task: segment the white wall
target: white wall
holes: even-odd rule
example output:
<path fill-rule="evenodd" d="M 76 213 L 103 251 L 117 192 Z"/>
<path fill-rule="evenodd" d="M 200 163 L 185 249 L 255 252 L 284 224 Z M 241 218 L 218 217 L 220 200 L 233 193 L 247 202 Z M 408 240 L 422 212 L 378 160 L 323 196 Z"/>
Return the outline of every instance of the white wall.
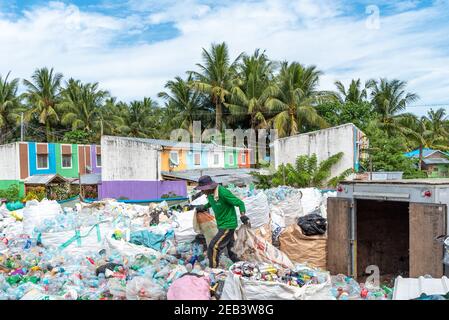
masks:
<path fill-rule="evenodd" d="M 275 164 L 276 168 L 282 164 L 290 163 L 293 164 L 299 155 L 306 155 L 310 156 L 315 153 L 319 162 L 324 160 L 331 156 L 340 152 L 344 153 L 342 160 L 332 168 L 331 175 L 335 176 L 350 168 L 354 168 L 354 146 L 355 140 L 354 133 L 357 129 L 352 123 L 326 129 L 279 139 L 274 141 L 274 150 Z"/>
<path fill-rule="evenodd" d="M 20 180 L 20 172 L 19 149 L 19 143 L 10 143 L 12 144 L 0 145 L 0 180 Z"/>
<path fill-rule="evenodd" d="M 159 151 L 159 147 L 138 139 L 126 138 L 121 137 L 103 136 L 101 141 L 102 163 L 102 180 L 107 181 L 133 180 L 140 181 L 152 181 L 161 179 L 161 160 Z"/>
<path fill-rule="evenodd" d="M 216 148 L 215 148 L 208 150 L 208 168 L 224 168 L 224 150 L 221 150 L 223 149 L 218 147 Z M 214 154 L 218 154 L 219 156 L 219 160 L 218 164 L 214 164 Z"/>

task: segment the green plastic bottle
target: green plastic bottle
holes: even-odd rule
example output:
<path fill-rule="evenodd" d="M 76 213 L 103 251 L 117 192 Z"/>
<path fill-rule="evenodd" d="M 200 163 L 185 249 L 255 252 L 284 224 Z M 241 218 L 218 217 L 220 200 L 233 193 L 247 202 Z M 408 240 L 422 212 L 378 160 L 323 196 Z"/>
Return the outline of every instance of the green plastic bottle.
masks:
<path fill-rule="evenodd" d="M 9 277 L 8 277 L 6 281 L 11 285 L 19 283 L 22 279 L 22 276 L 20 275 L 13 275 Z"/>

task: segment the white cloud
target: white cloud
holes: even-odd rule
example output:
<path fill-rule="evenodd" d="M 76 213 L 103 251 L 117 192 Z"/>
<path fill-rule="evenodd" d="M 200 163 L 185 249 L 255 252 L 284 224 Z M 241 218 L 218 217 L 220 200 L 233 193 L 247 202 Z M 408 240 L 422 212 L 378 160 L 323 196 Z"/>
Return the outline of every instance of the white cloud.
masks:
<path fill-rule="evenodd" d="M 209 47 L 211 42 L 227 41 L 233 56 L 242 51 L 250 53 L 257 48 L 266 49 L 271 59 L 297 61 L 307 64 L 313 64 L 325 72 L 321 82 L 322 89 L 334 89 L 333 82 L 338 79 L 348 83 L 352 78 L 370 79 L 382 77 L 397 78 L 409 81 L 409 89 L 418 93 L 422 99 L 419 103 L 432 103 L 449 102 L 449 60 L 447 49 L 438 49 L 449 41 L 449 24 L 445 23 L 436 28 L 431 25 L 448 17 L 449 4 L 441 2 L 432 8 L 410 10 L 404 13 L 381 17 L 381 26 L 379 30 L 365 28 L 365 19 L 342 15 L 345 2 L 325 0 L 314 1 L 302 0 L 293 2 L 269 0 L 256 3 L 232 3 L 213 8 L 206 4 L 189 0 L 187 5 L 173 1 L 163 10 L 159 3 L 157 8 L 145 17 L 135 14 L 123 19 L 90 12 L 81 11 L 75 6 L 53 3 L 49 8 L 33 8 L 18 20 L 10 20 L 0 15 L 0 75 L 12 70 L 15 77 L 28 78 L 36 67 L 52 66 L 66 75 L 86 81 L 97 81 L 121 100 L 139 99 L 145 96 L 155 96 L 163 87 L 165 82 L 176 75 L 184 76 L 186 70 L 192 70 L 201 59 L 201 47 Z M 179 36 L 173 39 L 151 44 L 138 44 L 116 47 L 117 37 L 141 32 L 144 26 L 151 28 L 151 23 L 173 22 L 180 32 Z M 147 5 L 143 9 L 152 11 L 151 2 L 134 1 L 134 5 Z"/>

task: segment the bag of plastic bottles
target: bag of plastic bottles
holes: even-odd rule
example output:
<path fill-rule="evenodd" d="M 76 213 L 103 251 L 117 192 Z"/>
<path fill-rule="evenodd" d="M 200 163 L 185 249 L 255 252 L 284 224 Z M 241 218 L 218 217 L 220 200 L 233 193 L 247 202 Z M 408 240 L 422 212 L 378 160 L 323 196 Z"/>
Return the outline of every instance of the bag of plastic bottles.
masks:
<path fill-rule="evenodd" d="M 193 226 L 194 230 L 196 233 L 204 235 L 207 244 L 208 246 L 210 242 L 217 233 L 218 231 L 216 221 L 214 216 L 206 212 L 196 212 L 194 215 Z"/>
<path fill-rule="evenodd" d="M 284 267 L 291 268 L 295 266 L 288 257 L 283 253 L 266 240 L 256 235 L 254 230 L 251 229 L 246 226 L 243 226 L 236 231 L 235 236 L 236 238 L 233 250 L 241 260 L 249 261 L 262 262 L 275 263 Z"/>
<path fill-rule="evenodd" d="M 139 277 L 135 277 L 126 283 L 126 298 L 129 300 L 164 300 L 166 296 L 165 292 L 157 283 L 152 282 L 149 278 Z"/>
<path fill-rule="evenodd" d="M 250 220 L 252 228 L 260 228 L 268 222 L 270 218 L 270 210 L 267 197 L 263 192 L 260 192 L 254 196 L 248 197 L 242 200 L 244 201 L 246 210 L 246 214 Z M 242 224 L 240 219 L 237 220 L 240 227 Z"/>

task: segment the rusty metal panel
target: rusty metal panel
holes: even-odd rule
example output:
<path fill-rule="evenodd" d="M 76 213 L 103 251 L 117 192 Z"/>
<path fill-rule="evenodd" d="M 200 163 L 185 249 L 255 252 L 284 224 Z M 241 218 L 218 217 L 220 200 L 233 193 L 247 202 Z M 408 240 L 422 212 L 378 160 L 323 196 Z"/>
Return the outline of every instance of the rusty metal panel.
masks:
<path fill-rule="evenodd" d="M 446 205 L 418 203 L 410 203 L 410 255 L 409 259 L 410 267 L 410 277 L 414 278 L 428 274 L 434 277 L 442 277 L 444 272 L 443 259 L 443 244 L 434 238 L 446 234 Z"/>
<path fill-rule="evenodd" d="M 327 209 L 328 231 L 328 240 L 327 263 L 328 269 L 332 275 L 340 274 L 350 274 L 350 261 L 351 257 L 350 252 L 350 211 L 351 213 L 350 202 L 348 199 L 330 197 L 328 200 Z"/>

